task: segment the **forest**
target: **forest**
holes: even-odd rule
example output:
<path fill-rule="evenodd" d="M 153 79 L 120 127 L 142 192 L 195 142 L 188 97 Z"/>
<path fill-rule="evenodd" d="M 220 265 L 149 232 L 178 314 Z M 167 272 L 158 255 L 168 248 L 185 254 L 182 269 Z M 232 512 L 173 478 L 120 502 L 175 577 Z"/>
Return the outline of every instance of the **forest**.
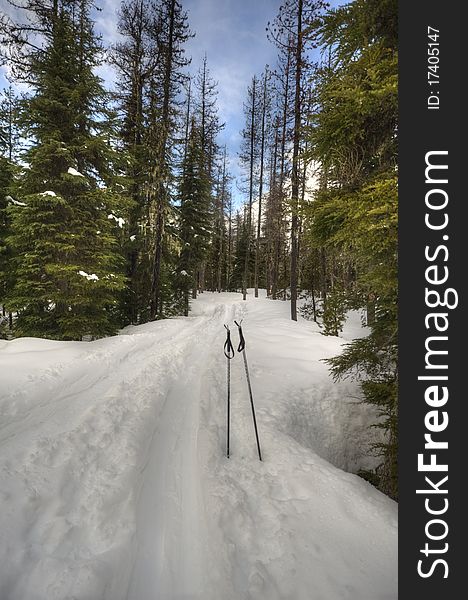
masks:
<path fill-rule="evenodd" d="M 370 334 L 347 344 L 342 354 L 326 361 L 335 380 L 350 378 L 360 381 L 363 401 L 377 407 L 383 438 L 373 449 L 382 459 L 379 468 L 360 474 L 392 498 L 397 499 L 397 324 L 397 0 L 355 0 L 333 9 L 320 0 L 285 0 L 262 32 L 277 50 L 277 62 L 252 75 L 245 92 L 242 142 L 237 151 L 242 178 L 233 179 L 228 150 L 218 139 L 224 126 L 217 107 L 218 84 L 211 74 L 208 55 L 195 75 L 190 70 L 186 43 L 195 35 L 181 0 L 123 0 L 118 10 L 119 42 L 107 47 L 96 32 L 93 0 L 9 0 L 0 20 L 1 58 L 11 83 L 0 92 L 0 268 L 1 336 L 5 338 L 36 337 L 58 340 L 87 340 L 114 335 L 123 327 L 190 313 L 192 301 L 205 292 L 238 292 L 243 298 L 264 288 L 269 299 L 289 301 L 292 321 L 300 316 L 316 322 L 324 335 L 338 336 L 350 309 L 364 309 Z M 105 62 L 115 72 L 115 85 L 109 87 L 95 72 Z"/>

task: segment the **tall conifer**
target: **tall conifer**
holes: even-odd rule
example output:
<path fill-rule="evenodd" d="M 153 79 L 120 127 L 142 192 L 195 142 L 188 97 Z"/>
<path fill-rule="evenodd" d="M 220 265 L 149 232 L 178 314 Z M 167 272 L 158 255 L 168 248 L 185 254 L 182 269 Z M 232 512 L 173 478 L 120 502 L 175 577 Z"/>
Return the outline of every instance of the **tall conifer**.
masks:
<path fill-rule="evenodd" d="M 16 283 L 8 298 L 8 305 L 18 312 L 17 334 L 67 339 L 81 339 L 83 335 L 102 335 L 114 332 L 120 324 L 115 313 L 116 293 L 123 285 L 123 278 L 118 269 L 119 258 L 114 232 L 122 222 L 117 197 L 108 187 L 113 181 L 112 154 L 99 120 L 104 93 L 100 80 L 92 70 L 98 63 L 100 50 L 89 15 L 91 4 L 88 0 L 44 2 L 27 2 L 26 8 L 29 18 L 36 21 L 43 31 L 40 48 L 27 44 L 27 32 L 23 30 L 22 37 L 11 41 L 22 47 L 28 80 L 34 92 L 25 102 L 23 113 L 25 130 L 32 144 L 23 157 L 27 164 L 22 178 L 20 192 L 23 205 L 11 208 L 12 228 L 10 243 L 15 252 Z"/>

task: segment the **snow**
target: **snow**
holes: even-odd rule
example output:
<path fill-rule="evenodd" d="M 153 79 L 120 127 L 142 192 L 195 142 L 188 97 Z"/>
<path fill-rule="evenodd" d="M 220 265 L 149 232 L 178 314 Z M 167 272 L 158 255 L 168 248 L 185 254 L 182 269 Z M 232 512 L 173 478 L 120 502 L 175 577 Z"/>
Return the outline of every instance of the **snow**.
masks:
<path fill-rule="evenodd" d="M 48 196 L 55 197 L 58 195 L 55 192 L 48 190 L 40 194 L 42 196 Z"/>
<path fill-rule="evenodd" d="M 67 173 L 74 176 L 84 177 L 84 175 L 72 167 L 69 167 Z"/>
<path fill-rule="evenodd" d="M 16 200 L 10 196 L 9 195 L 5 197 L 6 201 L 11 203 L 14 205 L 22 207 L 26 207 L 28 205 L 24 203 Z"/>
<path fill-rule="evenodd" d="M 78 273 L 80 275 L 91 281 L 91 280 L 98 281 L 99 279 L 99 277 L 95 274 L 89 274 L 82 270 L 79 270 Z"/>
<path fill-rule="evenodd" d="M 136 235 L 131 235 L 129 239 L 131 240 L 129 241 L 133 241 L 131 242 L 135 241 L 136 237 Z"/>
<path fill-rule="evenodd" d="M 125 223 L 125 221 L 123 218 L 115 216 L 115 215 L 111 213 L 111 214 L 107 215 L 109 220 L 114 219 L 120 228 L 122 228 Z"/>
<path fill-rule="evenodd" d="M 157 597 L 163 600 L 392 600 L 396 599 L 397 519 L 396 504 L 360 478 L 346 471 L 373 463 L 361 441 L 373 433 L 365 428 L 374 417 L 369 407 L 355 402 L 358 390 L 354 383 L 333 384 L 322 359 L 340 352 L 344 339 L 322 336 L 314 322 L 288 320 L 289 303 L 249 297 L 244 303 L 239 294 L 204 293 L 193 303 L 192 315 L 125 328 L 119 336 L 90 342 L 65 342 L 28 338 L 0 342 L 0 598 L 11 600 L 149 600 Z M 232 395 L 231 458 L 225 459 L 226 362 L 222 349 L 225 338 L 224 322 L 230 324 L 235 347 L 238 335 L 233 320 L 242 319 L 264 462 L 258 461 L 242 358 L 238 353 L 231 362 Z"/>
<path fill-rule="evenodd" d="M 344 338 L 346 341 L 350 341 L 354 339 L 364 337 L 370 333 L 370 328 L 362 324 L 366 322 L 366 311 L 351 310 L 347 314 L 347 318 L 340 336 Z"/>

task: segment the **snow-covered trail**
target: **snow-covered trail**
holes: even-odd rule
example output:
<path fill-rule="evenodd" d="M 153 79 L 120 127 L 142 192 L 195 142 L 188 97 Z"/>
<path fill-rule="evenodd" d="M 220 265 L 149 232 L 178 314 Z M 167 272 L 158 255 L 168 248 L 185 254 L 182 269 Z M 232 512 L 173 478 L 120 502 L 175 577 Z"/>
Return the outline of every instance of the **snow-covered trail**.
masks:
<path fill-rule="evenodd" d="M 143 486 L 137 512 L 137 529 L 138 547 L 128 595 L 129 600 L 141 600 L 153 598 L 206 598 L 208 565 L 212 570 L 214 556 L 209 556 L 211 545 L 206 533 L 208 516 L 205 512 L 203 466 L 199 459 L 199 453 L 202 449 L 200 442 L 200 401 L 210 392 L 213 364 L 213 350 L 223 324 L 239 318 L 241 306 L 219 304 L 203 324 L 203 332 L 191 340 L 190 349 L 185 360 L 185 367 L 169 390 L 157 422 L 145 469 Z M 216 388 L 220 396 L 224 390 Z"/>
<path fill-rule="evenodd" d="M 0 599 L 5 600 L 361 600 L 392 600 L 396 598 L 396 505 L 361 479 L 336 467 L 354 469 L 371 461 L 356 440 L 367 435 L 368 409 L 349 400 L 357 390 L 353 384 L 333 384 L 321 359 L 339 353 L 341 340 L 320 336 L 314 323 L 288 321 L 286 303 L 250 298 L 246 304 L 235 294 L 202 294 L 189 318 L 172 319 L 125 329 L 120 336 L 90 343 L 55 342 L 31 339 L 0 342 L 0 502 Z M 264 462 L 258 462 L 243 364 L 240 354 L 232 361 L 232 420 L 231 459 L 225 459 L 226 360 L 223 354 L 224 324 L 243 317 Z"/>

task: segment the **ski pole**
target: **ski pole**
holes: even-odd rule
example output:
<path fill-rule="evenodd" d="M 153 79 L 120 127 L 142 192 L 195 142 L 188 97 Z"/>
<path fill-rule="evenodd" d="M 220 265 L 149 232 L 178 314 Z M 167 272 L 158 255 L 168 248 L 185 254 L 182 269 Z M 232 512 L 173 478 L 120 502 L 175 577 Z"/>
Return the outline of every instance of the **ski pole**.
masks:
<path fill-rule="evenodd" d="M 234 321 L 238 328 L 240 341 L 238 347 L 238 352 L 243 354 L 244 365 L 248 387 L 250 399 L 253 421 L 255 433 L 258 452 L 259 460 L 262 461 L 261 451 L 258 432 L 253 397 L 249 373 L 247 360 L 246 356 L 245 345 L 245 339 L 242 330 L 241 323 L 242 325 L 242 319 L 240 322 Z"/>
<path fill-rule="evenodd" d="M 235 353 L 231 340 L 229 327 L 226 325 L 224 325 L 227 331 L 227 337 L 224 346 L 224 353 L 227 359 L 227 442 L 226 453 L 228 459 L 230 455 L 230 360 L 234 357 Z"/>

